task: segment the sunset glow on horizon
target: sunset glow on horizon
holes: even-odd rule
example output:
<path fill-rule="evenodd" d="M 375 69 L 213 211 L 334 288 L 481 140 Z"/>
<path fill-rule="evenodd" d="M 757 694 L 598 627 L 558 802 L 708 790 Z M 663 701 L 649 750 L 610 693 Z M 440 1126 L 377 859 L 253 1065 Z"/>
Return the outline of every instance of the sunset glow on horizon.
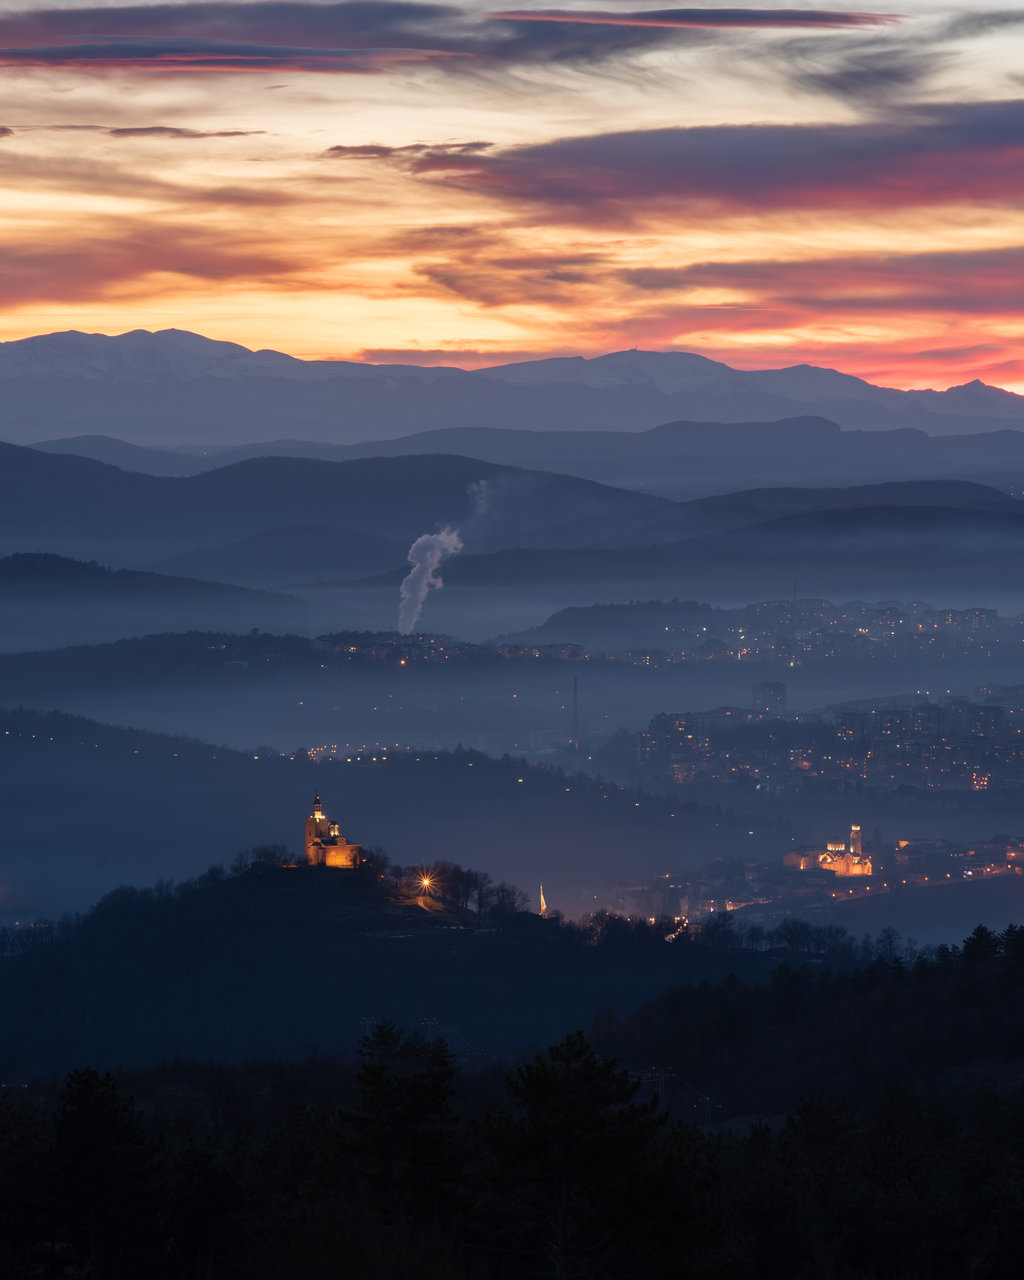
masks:
<path fill-rule="evenodd" d="M 172 327 L 305 358 L 483 366 L 553 355 L 595 355 L 626 348 L 693 351 L 745 370 L 813 363 L 900 388 L 947 387 L 975 379 L 1024 393 L 1024 253 L 1019 212 L 1024 192 L 1024 84 L 1020 76 L 1024 11 L 1005 0 L 977 9 L 922 3 L 832 9 L 761 4 L 656 9 L 641 0 L 525 8 L 462 3 L 151 2 L 33 6 L 0 10 L 0 341 L 71 328 L 107 334 Z"/>

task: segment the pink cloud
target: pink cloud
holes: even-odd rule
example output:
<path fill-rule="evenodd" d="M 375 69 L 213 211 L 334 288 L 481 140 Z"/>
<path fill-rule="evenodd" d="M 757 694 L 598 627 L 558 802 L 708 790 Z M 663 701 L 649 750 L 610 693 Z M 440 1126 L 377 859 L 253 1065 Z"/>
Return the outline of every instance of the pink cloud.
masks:
<path fill-rule="evenodd" d="M 733 290 L 749 298 L 753 309 L 775 313 L 824 312 L 849 316 L 856 314 L 915 313 L 1018 315 L 1024 290 L 1024 245 L 990 250 L 929 252 L 903 255 L 853 254 L 842 257 L 781 261 L 708 262 L 680 268 L 647 267 L 620 271 L 617 278 L 629 288 L 650 294 L 698 289 Z"/>

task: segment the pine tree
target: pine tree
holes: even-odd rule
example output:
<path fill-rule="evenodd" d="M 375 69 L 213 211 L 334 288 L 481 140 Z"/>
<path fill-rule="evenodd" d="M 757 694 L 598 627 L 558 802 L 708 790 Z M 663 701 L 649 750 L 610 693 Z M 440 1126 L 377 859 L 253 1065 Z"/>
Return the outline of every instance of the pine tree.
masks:
<path fill-rule="evenodd" d="M 381 1212 L 427 1222 L 448 1202 L 457 1176 L 459 1156 L 452 1105 L 456 1068 L 453 1055 L 442 1038 L 429 1040 L 417 1032 L 405 1034 L 389 1022 L 380 1022 L 360 1041 L 358 1082 L 360 1101 L 358 1110 L 347 1116 L 351 1142 L 350 1149 L 361 1190 Z"/>
<path fill-rule="evenodd" d="M 147 1255 L 153 1272 L 151 1251 L 160 1208 L 159 1171 L 156 1148 L 144 1129 L 141 1113 L 136 1110 L 133 1099 L 122 1094 L 112 1076 L 89 1069 L 70 1072 L 59 1097 L 53 1119 L 52 1160 L 58 1229 L 57 1240 L 65 1251 L 69 1274 L 87 1274 L 91 1280 L 132 1280 L 143 1272 Z"/>
<path fill-rule="evenodd" d="M 660 1151 L 656 1139 L 664 1117 L 658 1114 L 657 1101 L 636 1102 L 641 1084 L 613 1061 L 600 1059 L 578 1031 L 511 1075 L 507 1092 L 517 1112 L 488 1119 L 479 1132 L 492 1161 L 491 1202 L 487 1212 L 505 1225 L 505 1248 L 517 1258 L 517 1274 L 551 1276 L 558 1280 L 643 1275 L 644 1237 L 658 1197 Z"/>

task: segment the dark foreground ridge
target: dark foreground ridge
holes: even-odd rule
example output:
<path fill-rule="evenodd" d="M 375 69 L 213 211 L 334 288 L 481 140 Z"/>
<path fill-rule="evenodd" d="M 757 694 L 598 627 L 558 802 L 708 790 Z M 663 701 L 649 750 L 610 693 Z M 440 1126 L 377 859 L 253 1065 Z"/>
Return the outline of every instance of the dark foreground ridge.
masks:
<path fill-rule="evenodd" d="M 450 864 L 433 864 L 429 897 L 380 878 L 372 862 L 357 871 L 278 864 L 285 852 L 271 846 L 236 860 L 234 875 L 218 867 L 193 881 L 146 890 L 122 888 L 110 893 L 85 915 L 3 931 L 4 959 L 0 960 L 0 1021 L 5 1029 L 0 1061 L 0 1080 L 23 1079 L 87 1062 L 105 1069 L 150 1064 L 177 1056 L 233 1061 L 268 1055 L 294 1057 L 308 1051 L 350 1052 L 367 1020 L 388 1019 L 410 1026 L 431 1022 L 457 1027 L 467 1043 L 492 1056 L 516 1053 L 556 1037 L 575 1025 L 587 1025 L 609 1003 L 628 1009 L 659 993 L 669 982 L 723 977 L 735 961 L 718 951 L 665 945 L 671 922 L 625 924 L 625 934 L 605 937 L 604 912 L 585 930 L 523 910 L 524 894 Z M 766 977 L 771 962 L 751 953 L 738 962 L 745 975 Z"/>
<path fill-rule="evenodd" d="M 115 889 L 84 915 L 0 931 L 0 1080 L 23 1081 L 85 1063 L 104 1069 L 140 1068 L 178 1057 L 235 1063 L 258 1057 L 350 1053 L 365 1027 L 382 1019 L 409 1027 L 442 1028 L 477 1065 L 528 1054 L 576 1026 L 591 1026 L 599 1049 L 635 1065 L 671 1072 L 702 1097 L 715 1096 L 715 1116 L 778 1115 L 821 1088 L 840 1092 L 860 1108 L 878 1104 L 886 1078 L 902 1072 L 931 1094 L 965 1094 L 983 1079 L 1002 1086 L 1024 1080 L 1024 928 L 1012 924 L 999 935 L 980 925 L 961 946 L 919 947 L 891 929 L 857 941 L 845 929 L 789 919 L 773 930 L 736 928 L 729 912 L 696 930 L 663 918 L 632 918 L 600 911 L 579 922 L 533 913 L 517 888 L 448 862 L 421 868 L 393 866 L 380 850 L 369 850 L 357 871 L 301 865 L 281 846 L 262 846 L 181 885 Z"/>
<path fill-rule="evenodd" d="M 692 1274 L 715 1280 L 963 1280 L 1012 1280 L 1024 1264 L 1019 1222 L 1024 1205 L 1024 1090 L 976 1088 L 949 1099 L 925 1094 L 911 1078 L 873 1079 L 872 1102 L 855 1105 L 821 1089 L 770 1123 L 709 1127 L 713 1107 L 679 1106 L 673 1072 L 632 1073 L 593 1049 L 578 1031 L 520 1065 L 462 1067 L 444 1038 L 370 1021 L 353 1061 L 319 1054 L 294 1063 L 254 1061 L 234 1068 L 178 1061 L 116 1079 L 87 1069 L 0 1095 L 0 1270 L 4 1274 L 167 1280 L 327 1280 L 342 1275 L 377 1280 L 423 1277 L 427 1280 L 645 1280 L 650 1276 Z M 998 987 L 1020 987 L 1024 930 L 997 936 L 981 931 L 908 974 L 880 959 L 848 986 L 945 986 L 945 1031 L 960 1031 L 948 1015 L 956 1004 L 986 1005 Z M 864 1009 L 880 1034 L 899 1034 L 907 1008 L 901 997 Z M 698 988 L 702 1005 L 728 1026 L 728 983 Z M 787 1016 L 810 1030 L 819 1020 L 810 1004 L 791 1001 Z M 815 1072 L 826 1087 L 830 1063 L 822 1057 Z"/>

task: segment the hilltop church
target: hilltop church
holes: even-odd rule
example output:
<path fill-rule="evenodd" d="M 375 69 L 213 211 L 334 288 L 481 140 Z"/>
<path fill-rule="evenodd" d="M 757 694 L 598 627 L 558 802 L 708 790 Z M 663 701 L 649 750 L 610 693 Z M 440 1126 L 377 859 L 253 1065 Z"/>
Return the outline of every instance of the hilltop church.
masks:
<path fill-rule="evenodd" d="M 782 859 L 783 865 L 803 870 L 820 869 L 834 873 L 838 877 L 871 877 L 874 873 L 871 855 L 863 851 L 861 827 L 855 823 L 851 828 L 849 842 L 828 841 L 824 850 L 813 848 L 799 848 L 787 852 Z"/>
<path fill-rule="evenodd" d="M 340 834 L 338 824 L 329 822 L 323 812 L 320 797 L 315 795 L 312 814 L 307 818 L 305 826 L 305 857 L 307 865 L 319 865 L 338 868 L 356 868 L 360 863 L 361 847 L 357 844 L 348 843 Z"/>

